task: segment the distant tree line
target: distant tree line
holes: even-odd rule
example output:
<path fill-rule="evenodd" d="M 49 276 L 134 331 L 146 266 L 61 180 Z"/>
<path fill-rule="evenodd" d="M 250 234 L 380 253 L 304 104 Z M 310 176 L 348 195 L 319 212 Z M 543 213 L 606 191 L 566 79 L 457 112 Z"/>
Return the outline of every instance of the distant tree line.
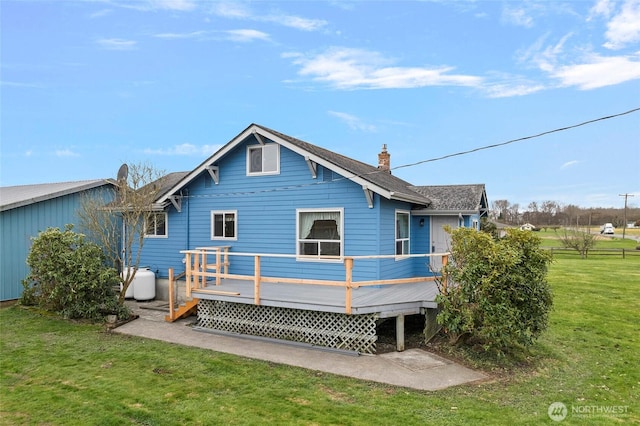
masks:
<path fill-rule="evenodd" d="M 624 221 L 625 213 L 623 208 L 610 208 L 597 207 L 585 208 L 570 204 L 564 204 L 550 200 L 539 202 L 531 201 L 526 207 L 522 207 L 517 203 L 512 204 L 507 200 L 496 200 L 491 203 L 490 217 L 495 221 L 512 225 L 517 225 L 529 223 L 538 227 L 551 226 L 576 226 L 580 227 L 597 226 L 607 223 L 611 223 L 616 227 L 625 226 Z M 636 226 L 640 226 L 640 207 L 627 207 L 627 223 L 635 223 Z"/>

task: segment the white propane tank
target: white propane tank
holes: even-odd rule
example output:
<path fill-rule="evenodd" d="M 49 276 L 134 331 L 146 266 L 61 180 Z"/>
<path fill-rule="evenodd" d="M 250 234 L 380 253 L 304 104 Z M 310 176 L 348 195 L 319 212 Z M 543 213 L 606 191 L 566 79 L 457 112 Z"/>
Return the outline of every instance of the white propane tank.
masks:
<path fill-rule="evenodd" d="M 132 284 L 133 288 L 133 296 L 135 300 L 140 301 L 152 300 L 156 297 L 155 278 L 155 273 L 146 267 L 140 267 L 137 271 Z"/>
<path fill-rule="evenodd" d="M 131 282 L 127 289 L 125 293 L 125 297 L 126 299 L 130 299 L 134 298 L 134 282 Z M 122 271 L 121 275 L 123 279 L 126 277 L 126 271 Z M 130 271 L 131 274 L 133 272 L 133 268 L 128 268 L 126 269 Z M 121 282 L 120 287 L 120 291 L 122 291 L 123 286 Z"/>

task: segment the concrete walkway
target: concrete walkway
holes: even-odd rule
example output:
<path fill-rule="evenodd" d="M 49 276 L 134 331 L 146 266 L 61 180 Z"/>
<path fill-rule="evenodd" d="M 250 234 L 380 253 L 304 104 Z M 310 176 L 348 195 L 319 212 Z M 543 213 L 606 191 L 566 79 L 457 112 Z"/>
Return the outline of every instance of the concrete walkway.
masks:
<path fill-rule="evenodd" d="M 165 312 L 155 309 L 152 301 L 148 304 L 129 302 L 134 311 L 141 317 L 112 330 L 117 333 L 154 339 L 257 359 L 365 380 L 421 390 L 435 390 L 486 379 L 486 375 L 459 365 L 453 362 L 420 349 L 414 349 L 377 355 L 359 355 L 345 354 L 313 348 L 258 339 L 206 333 L 193 330 L 189 327 L 196 317 L 171 323 L 164 321 Z"/>

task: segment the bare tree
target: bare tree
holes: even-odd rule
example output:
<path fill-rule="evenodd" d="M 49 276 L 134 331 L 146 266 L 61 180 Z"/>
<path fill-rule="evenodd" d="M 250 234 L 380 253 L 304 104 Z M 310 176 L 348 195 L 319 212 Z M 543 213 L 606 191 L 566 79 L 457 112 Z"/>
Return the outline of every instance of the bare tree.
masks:
<path fill-rule="evenodd" d="M 141 251 L 144 245 L 145 227 L 154 217 L 153 204 L 162 188 L 162 177 L 164 173 L 147 164 L 136 164 L 126 168 L 129 173 L 119 173 L 117 184 L 111 197 L 114 201 L 106 204 L 103 197 L 90 196 L 83 198 L 79 213 L 81 225 L 86 232 L 103 247 L 104 251 L 115 267 L 121 271 L 122 288 L 119 297 L 119 303 L 123 304 L 127 289 L 133 281 L 140 262 Z"/>
<path fill-rule="evenodd" d="M 577 226 L 572 229 L 563 228 L 562 232 L 558 234 L 558 236 L 564 248 L 571 248 L 578 251 L 583 259 L 587 258 L 588 252 L 590 250 L 595 246 L 597 236 L 587 232 L 581 231 Z"/>
<path fill-rule="evenodd" d="M 493 214 L 496 219 L 501 220 L 507 220 L 508 211 L 510 204 L 508 200 L 496 200 L 491 203 L 492 205 L 491 209 Z"/>

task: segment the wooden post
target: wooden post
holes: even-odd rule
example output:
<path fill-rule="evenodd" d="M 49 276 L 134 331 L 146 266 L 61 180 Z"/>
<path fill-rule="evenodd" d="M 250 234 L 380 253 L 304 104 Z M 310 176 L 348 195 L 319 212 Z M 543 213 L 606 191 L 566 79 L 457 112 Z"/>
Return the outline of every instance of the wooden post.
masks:
<path fill-rule="evenodd" d="M 191 253 L 186 253 L 185 275 L 186 277 L 186 296 L 189 300 L 191 297 L 191 290 L 193 277 L 192 272 L 192 258 Z"/>
<path fill-rule="evenodd" d="M 169 268 L 168 272 L 169 286 L 169 316 L 172 321 L 174 318 L 174 306 L 175 302 L 174 297 L 174 270 L 173 268 Z"/>
<path fill-rule="evenodd" d="M 260 256 L 256 255 L 255 257 L 254 268 L 254 304 L 256 305 L 260 305 Z"/>
<path fill-rule="evenodd" d="M 346 271 L 345 284 L 346 289 L 345 302 L 345 310 L 346 314 L 350 315 L 352 311 L 352 276 L 353 262 L 353 258 L 345 258 L 345 267 Z"/>
<path fill-rule="evenodd" d="M 405 317 L 403 314 L 399 314 L 396 318 L 396 347 L 398 352 L 401 352 L 405 350 L 405 337 L 404 333 L 405 329 L 404 325 L 405 323 Z"/>
<path fill-rule="evenodd" d="M 228 258 L 228 253 L 229 247 L 227 246 L 225 246 L 224 251 L 224 278 L 226 278 L 228 274 L 228 267 L 229 263 Z"/>
<path fill-rule="evenodd" d="M 444 270 L 444 269 L 448 263 L 448 254 L 447 256 L 446 254 L 442 256 L 442 270 Z M 447 285 L 447 279 L 446 274 L 443 273 L 442 278 L 443 276 L 442 284 L 443 282 L 443 289 L 446 293 Z"/>
<path fill-rule="evenodd" d="M 200 277 L 199 283 L 198 284 L 198 288 L 205 288 L 206 286 L 206 275 L 208 266 L 207 262 L 207 254 L 206 250 L 201 250 L 200 254 L 201 258 L 201 265 L 202 273 L 203 273 Z"/>
<path fill-rule="evenodd" d="M 194 273 L 193 271 L 194 277 L 194 284 L 193 286 L 196 290 L 199 286 L 200 280 L 202 276 L 201 271 L 200 264 L 201 252 L 199 252 L 195 255 L 193 267 Z"/>
<path fill-rule="evenodd" d="M 221 251 L 219 247 L 216 251 L 216 286 L 220 286 L 221 272 Z"/>

